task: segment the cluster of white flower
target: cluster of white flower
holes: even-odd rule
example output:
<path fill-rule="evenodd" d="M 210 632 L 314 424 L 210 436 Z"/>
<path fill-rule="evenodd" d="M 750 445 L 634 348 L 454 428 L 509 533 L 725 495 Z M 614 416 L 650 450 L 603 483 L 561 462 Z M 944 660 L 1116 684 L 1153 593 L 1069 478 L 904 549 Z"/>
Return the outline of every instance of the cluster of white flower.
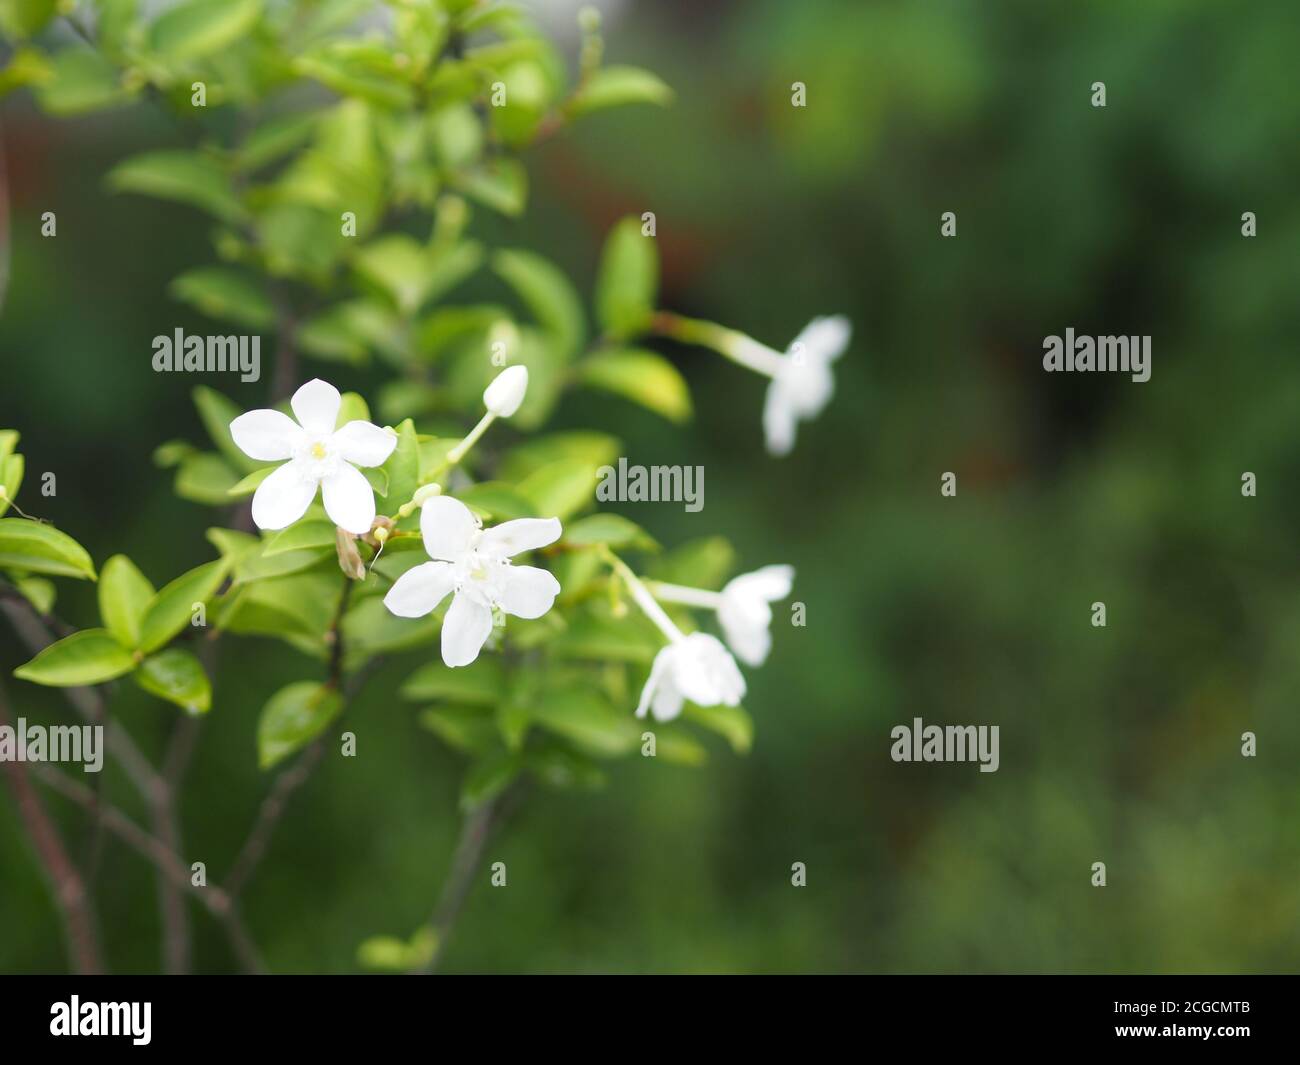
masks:
<path fill-rule="evenodd" d="M 430 560 L 401 573 L 383 600 L 393 615 L 411 619 L 428 615 L 450 596 L 441 631 L 441 656 L 448 668 L 474 663 L 503 614 L 534 620 L 549 611 L 562 588 L 549 570 L 513 563 L 516 556 L 558 541 L 563 530 L 558 518 L 512 520 L 487 529 L 463 502 L 440 494 L 437 485 L 425 487 L 397 513 L 405 515 L 419 505 L 421 538 Z M 719 592 L 642 580 L 610 552 L 609 561 L 638 604 L 668 639 L 656 656 L 635 713 L 665 722 L 677 717 L 687 699 L 701 706 L 738 705 L 747 687 L 732 652 L 750 667 L 763 664 L 770 650 L 771 603 L 791 594 L 793 568 L 776 564 L 733 579 Z M 284 529 L 304 516 L 319 490 L 328 519 L 345 532 L 359 537 L 380 529 L 372 487 L 358 467 L 381 467 L 398 444 L 395 431 L 358 419 L 336 428 L 342 401 L 337 388 L 317 378 L 300 387 L 289 402 L 295 418 L 273 409 L 252 410 L 234 419 L 229 428 L 237 446 L 256 461 L 285 461 L 259 483 L 252 501 L 253 522 L 264 531 Z M 728 344 L 730 356 L 771 376 L 764 417 L 769 449 L 783 454 L 793 443 L 796 420 L 814 416 L 827 402 L 833 389 L 829 366 L 847 344 L 849 329 L 843 318 L 816 318 L 783 356 L 738 333 Z M 517 365 L 502 372 L 484 391 L 485 418 L 447 455 L 451 464 L 459 461 L 495 418 L 510 418 L 524 401 L 528 383 L 527 369 Z M 731 651 L 713 635 L 681 632 L 658 601 L 714 610 Z"/>

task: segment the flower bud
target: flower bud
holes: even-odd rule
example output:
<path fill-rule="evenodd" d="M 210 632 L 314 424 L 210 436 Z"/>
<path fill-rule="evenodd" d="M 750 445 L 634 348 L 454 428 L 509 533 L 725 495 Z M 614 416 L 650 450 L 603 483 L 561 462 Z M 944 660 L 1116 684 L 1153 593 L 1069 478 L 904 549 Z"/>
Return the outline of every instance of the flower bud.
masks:
<path fill-rule="evenodd" d="M 509 418 L 518 410 L 525 397 L 528 383 L 528 369 L 520 364 L 506 369 L 492 381 L 483 394 L 484 403 L 488 411 L 498 417 Z"/>
<path fill-rule="evenodd" d="M 336 546 L 339 564 L 342 571 L 348 578 L 355 580 L 363 580 L 366 575 L 365 565 L 356 546 L 354 536 L 341 528 L 336 528 Z"/>

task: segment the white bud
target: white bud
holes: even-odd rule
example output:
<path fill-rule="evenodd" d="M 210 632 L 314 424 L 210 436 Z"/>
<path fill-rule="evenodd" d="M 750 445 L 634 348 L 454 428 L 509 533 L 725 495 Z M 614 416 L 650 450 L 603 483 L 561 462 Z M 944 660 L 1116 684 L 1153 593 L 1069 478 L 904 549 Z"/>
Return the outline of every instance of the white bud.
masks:
<path fill-rule="evenodd" d="M 528 369 L 520 364 L 506 369 L 493 380 L 482 395 L 486 409 L 498 417 L 509 418 L 516 412 L 524 400 L 528 383 Z"/>

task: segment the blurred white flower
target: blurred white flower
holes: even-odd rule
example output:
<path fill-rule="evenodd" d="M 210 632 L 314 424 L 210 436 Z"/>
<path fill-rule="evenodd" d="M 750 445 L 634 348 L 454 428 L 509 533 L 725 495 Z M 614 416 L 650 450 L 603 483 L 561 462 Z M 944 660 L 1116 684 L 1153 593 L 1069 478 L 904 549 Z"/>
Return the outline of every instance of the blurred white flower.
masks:
<path fill-rule="evenodd" d="M 489 412 L 498 417 L 508 418 L 517 412 L 525 397 L 529 380 L 528 369 L 520 364 L 506 369 L 491 382 L 483 393 L 484 405 Z"/>
<path fill-rule="evenodd" d="M 335 430 L 342 397 L 335 387 L 317 378 L 298 388 L 290 402 L 297 421 L 274 409 L 257 409 L 233 419 L 229 430 L 235 443 L 247 456 L 260 461 L 289 460 L 260 482 L 252 501 L 252 521 L 263 530 L 279 530 L 302 518 L 320 488 L 326 513 L 336 526 L 359 536 L 370 530 L 376 511 L 372 487 L 356 466 L 382 466 L 397 444 L 396 435 L 367 421 L 354 420 Z"/>
<path fill-rule="evenodd" d="M 668 722 L 680 715 L 685 699 L 703 707 L 720 705 L 737 706 L 746 692 L 745 682 L 735 661 L 719 640 L 709 634 L 695 633 L 672 641 L 657 653 L 648 679 L 643 689 L 636 715 L 643 718 L 648 710 L 657 721 Z"/>
<path fill-rule="evenodd" d="M 537 618 L 548 612 L 561 588 L 554 575 L 543 569 L 510 563 L 511 556 L 548 545 L 558 539 L 563 529 L 558 519 L 516 519 L 485 530 L 466 505 L 451 497 L 435 496 L 422 504 L 420 524 L 424 545 L 432 561 L 416 566 L 400 576 L 383 600 L 386 607 L 397 616 L 411 618 L 429 614 L 450 594 L 455 595 L 444 617 L 441 636 L 442 659 L 449 668 L 468 665 L 476 659 L 493 628 L 495 610 L 522 618 Z"/>
<path fill-rule="evenodd" d="M 794 571 L 790 565 L 770 565 L 753 572 L 736 577 L 723 587 L 717 609 L 717 615 L 729 647 L 747 665 L 760 666 L 770 653 L 772 610 L 770 604 L 791 594 Z"/>
<path fill-rule="evenodd" d="M 766 394 L 763 417 L 767 449 L 773 455 L 782 456 L 790 452 L 795 442 L 797 422 L 815 419 L 834 394 L 834 379 L 830 365 L 844 353 L 851 335 L 851 326 L 845 315 L 815 317 L 795 339 L 784 356 L 765 348 L 772 379 Z M 749 344 L 763 347 L 750 339 Z"/>
<path fill-rule="evenodd" d="M 770 565 L 753 572 L 741 575 L 728 582 L 720 592 L 711 591 L 661 582 L 652 582 L 652 595 L 661 601 L 715 610 L 727 642 L 733 653 L 749 666 L 761 666 L 772 648 L 770 629 L 772 618 L 771 603 L 785 598 L 791 593 L 794 571 L 790 565 Z"/>

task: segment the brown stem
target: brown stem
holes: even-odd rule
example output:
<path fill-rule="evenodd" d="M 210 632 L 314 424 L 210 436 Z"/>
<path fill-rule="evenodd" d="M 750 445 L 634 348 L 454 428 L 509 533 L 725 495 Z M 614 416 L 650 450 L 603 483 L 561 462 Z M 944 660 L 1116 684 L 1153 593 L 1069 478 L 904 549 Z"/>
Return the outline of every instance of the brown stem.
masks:
<path fill-rule="evenodd" d="M 60 835 L 31 784 L 25 762 L 7 759 L 3 764 L 21 817 L 53 890 L 54 899 L 61 915 L 73 969 L 80 974 L 101 973 L 103 968 L 91 900 L 80 874 L 70 859 Z M 4 689 L 0 684 L 0 726 L 15 727 Z"/>
<path fill-rule="evenodd" d="M 65 697 L 81 717 L 92 724 L 104 724 L 105 745 L 122 767 L 149 810 L 154 833 L 175 851 L 179 849 L 179 828 L 175 816 L 172 790 L 119 724 L 107 718 L 103 696 L 99 689 L 88 687 L 61 688 Z M 163 936 L 164 969 L 170 973 L 184 972 L 189 963 L 190 945 L 188 918 L 180 894 L 160 872 L 156 879 Z M 53 641 L 52 631 L 65 627 L 54 619 L 43 619 L 21 594 L 10 594 L 9 586 L 0 584 L 0 607 L 32 654 L 37 654 Z"/>
<path fill-rule="evenodd" d="M 442 961 L 447 944 L 467 898 L 487 844 L 494 830 L 506 819 L 520 793 L 517 787 L 512 787 L 505 792 L 482 803 L 464 817 L 448 875 L 429 923 L 436 934 L 433 955 L 417 972 L 433 973 Z"/>
<path fill-rule="evenodd" d="M 290 767 L 279 774 L 261 805 L 248 835 L 225 881 L 226 890 L 233 898 L 237 898 L 260 863 L 291 797 L 309 778 L 321 760 L 326 740 L 324 734 L 313 741 Z M 350 598 L 353 583 L 349 578 L 345 583 L 328 634 L 332 641 L 326 683 L 336 688 L 340 685 L 345 648 L 341 628 L 342 619 Z M 354 698 L 369 675 L 381 662 L 374 658 L 349 679 L 342 693 L 345 707 Z"/>
<path fill-rule="evenodd" d="M 157 868 L 177 889 L 191 893 L 225 927 L 233 952 L 247 971 L 257 973 L 265 972 L 265 968 L 243 924 L 233 900 L 221 887 L 198 886 L 193 883 L 189 868 L 177 852 L 143 829 L 116 807 L 100 803 L 99 808 L 104 826 Z M 65 797 L 88 810 L 94 809 L 98 801 L 94 791 L 52 767 L 38 766 L 35 772 L 41 781 Z"/>

